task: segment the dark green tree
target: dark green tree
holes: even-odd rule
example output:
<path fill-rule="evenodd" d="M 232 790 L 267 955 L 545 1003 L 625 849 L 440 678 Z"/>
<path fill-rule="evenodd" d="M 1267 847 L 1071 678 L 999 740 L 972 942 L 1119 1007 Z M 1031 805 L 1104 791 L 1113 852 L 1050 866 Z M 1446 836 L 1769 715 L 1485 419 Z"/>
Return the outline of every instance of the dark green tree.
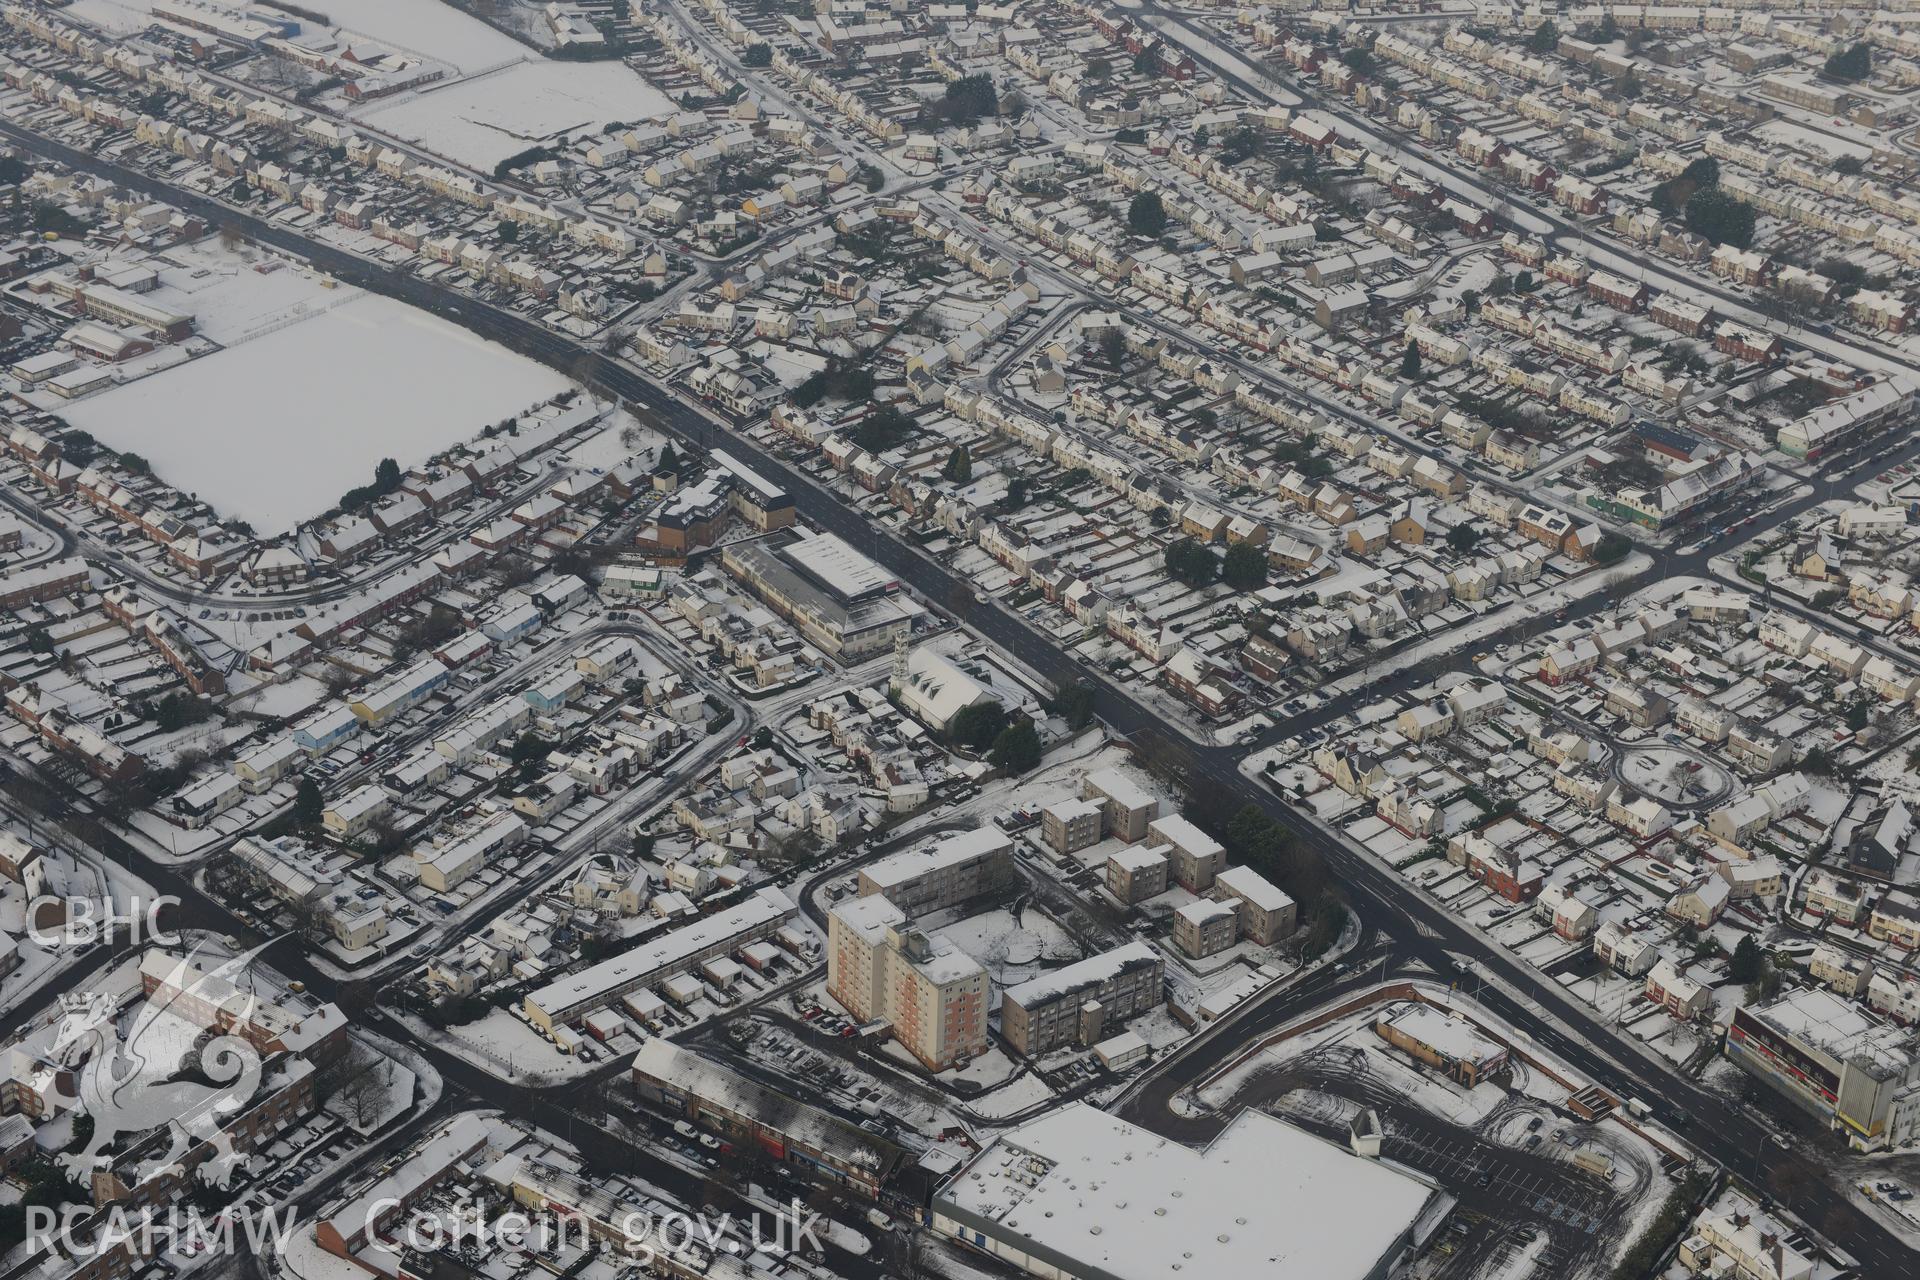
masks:
<path fill-rule="evenodd" d="M 99 448 L 97 440 L 88 431 L 74 429 L 66 431 L 60 438 L 62 460 L 76 466 L 85 467 L 95 459 Z"/>
<path fill-rule="evenodd" d="M 1095 692 L 1089 684 L 1077 683 L 1064 688 L 1054 700 L 1051 709 L 1066 721 L 1070 729 L 1077 732 L 1087 727 L 1092 721 L 1095 705 Z"/>
<path fill-rule="evenodd" d="M 355 510 L 373 503 L 393 492 L 400 486 L 402 475 L 396 461 L 390 457 L 383 459 L 376 465 L 373 483 L 348 491 L 342 498 L 339 504 L 342 510 Z"/>
<path fill-rule="evenodd" d="M 1145 191 L 1135 196 L 1129 205 L 1128 226 L 1135 234 L 1150 238 L 1157 238 L 1166 230 L 1167 217 L 1161 197 L 1155 191 Z"/>
<path fill-rule="evenodd" d="M 998 93 L 990 76 L 982 73 L 966 76 L 951 82 L 946 86 L 942 104 L 943 112 L 948 118 L 960 123 L 969 123 L 981 117 L 995 115 L 998 109 Z"/>
<path fill-rule="evenodd" d="M 1556 52 L 1560 36 L 1556 25 L 1550 20 L 1545 20 L 1530 35 L 1527 42 L 1528 48 L 1533 52 L 1540 54 L 1550 54 Z"/>
<path fill-rule="evenodd" d="M 1825 75 L 1831 79 L 1849 83 L 1866 79 L 1872 72 L 1872 48 L 1867 42 L 1857 42 L 1846 49 L 1832 55 L 1826 60 L 1823 69 Z"/>
<path fill-rule="evenodd" d="M 152 716 L 157 726 L 164 732 L 173 732 L 211 718 L 213 709 L 210 703 L 188 692 L 176 691 L 165 695 L 152 705 Z"/>
<path fill-rule="evenodd" d="M 742 56 L 742 65 L 752 68 L 763 68 L 771 65 L 773 52 L 770 45 L 763 43 L 756 43 L 749 46 Z"/>
<path fill-rule="evenodd" d="M 1681 177 L 1699 187 L 1717 186 L 1719 178 L 1719 160 L 1711 156 L 1701 156 L 1690 162 L 1682 172 Z"/>
<path fill-rule="evenodd" d="M 310 777 L 301 781 L 296 791 L 293 806 L 293 816 L 295 823 L 303 827 L 312 827 L 321 821 L 324 811 L 324 797 L 319 784 Z"/>
<path fill-rule="evenodd" d="M 1004 729 L 995 739 L 988 757 L 991 763 L 1002 772 L 1013 775 L 1024 774 L 1039 764 L 1043 754 L 1036 728 L 1030 719 L 1023 718 Z"/>
<path fill-rule="evenodd" d="M 1752 207 L 1716 187 L 1697 190 L 1688 200 L 1685 207 L 1686 222 L 1690 229 L 1714 244 L 1730 244 L 1738 248 L 1747 248 L 1751 244 L 1755 228 L 1756 217 Z"/>
<path fill-rule="evenodd" d="M 1229 546 L 1225 554 L 1222 569 L 1222 576 L 1227 585 L 1238 591 L 1252 590 L 1264 586 L 1267 580 L 1267 563 L 1265 554 L 1259 547 L 1247 542 L 1240 542 Z"/>
<path fill-rule="evenodd" d="M 1310 915 L 1302 945 L 1303 958 L 1311 960 L 1325 953 L 1337 943 L 1346 921 L 1346 909 L 1334 894 L 1326 894 L 1319 901 Z"/>
<path fill-rule="evenodd" d="M 1200 587 L 1212 583 L 1218 575 L 1219 562 L 1207 548 L 1191 538 L 1183 537 L 1169 544 L 1164 554 L 1164 567 L 1171 576 L 1192 587 Z"/>
<path fill-rule="evenodd" d="M 873 407 L 855 428 L 852 434 L 854 442 L 871 453 L 880 453 L 899 446 L 911 435 L 914 421 L 893 405 Z"/>
<path fill-rule="evenodd" d="M 1418 380 L 1421 375 L 1422 362 L 1420 350 L 1416 343 L 1409 341 L 1404 348 L 1400 363 L 1400 375 L 1409 381 Z"/>
<path fill-rule="evenodd" d="M 1736 946 L 1729 962 L 1728 975 L 1731 980 L 1743 983 L 1752 982 L 1760 976 L 1766 958 L 1751 934 L 1743 934 Z"/>
<path fill-rule="evenodd" d="M 957 446 L 950 453 L 943 470 L 944 477 L 955 484 L 968 484 L 972 477 L 972 466 L 970 452 L 966 446 Z"/>
<path fill-rule="evenodd" d="M 948 725 L 948 737 L 956 744 L 978 752 L 987 750 L 1010 723 L 1006 710 L 998 701 L 989 700 L 961 710 Z"/>

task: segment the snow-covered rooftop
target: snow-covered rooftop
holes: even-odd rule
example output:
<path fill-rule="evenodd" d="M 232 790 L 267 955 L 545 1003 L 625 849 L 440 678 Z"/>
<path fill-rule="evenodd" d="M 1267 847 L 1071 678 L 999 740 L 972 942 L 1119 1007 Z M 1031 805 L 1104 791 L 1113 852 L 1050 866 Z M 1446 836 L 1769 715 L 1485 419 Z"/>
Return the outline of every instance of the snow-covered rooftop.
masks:
<path fill-rule="evenodd" d="M 724 1066 L 698 1056 L 657 1036 L 643 1043 L 632 1065 L 636 1080 L 654 1083 L 736 1115 L 746 1116 L 792 1143 L 799 1143 L 882 1179 L 902 1161 L 904 1153 L 897 1145 L 824 1110 L 757 1083 Z"/>
<path fill-rule="evenodd" d="M 650 976 L 713 953 L 711 949 L 752 931 L 765 928 L 791 918 L 797 910 L 791 899 L 778 888 L 766 887 L 728 908 L 648 941 L 621 954 L 561 978 L 529 994 L 529 1003 L 562 1022 L 570 1011 L 581 1009 L 595 1000 L 609 1000 L 648 981 Z"/>
<path fill-rule="evenodd" d="M 1073 1104 L 1022 1126 L 998 1138 L 935 1197 L 934 1212 L 1081 1274 L 1140 1280 L 1198 1276 L 1310 1276 L 1317 1280 L 1360 1280 L 1401 1245 L 1437 1189 L 1408 1173 L 1355 1155 L 1257 1111 L 1245 1112 L 1204 1152 L 1187 1148 L 1085 1104 Z"/>
<path fill-rule="evenodd" d="M 1136 941 L 1043 974 L 1005 989 L 1002 1000 L 1028 1008 L 1050 1001 L 1066 993 L 1097 987 L 1132 969 L 1157 963 L 1160 955 L 1149 943 Z"/>
<path fill-rule="evenodd" d="M 1424 1003 L 1409 1002 L 1381 1021 L 1455 1061 L 1479 1064 L 1489 1063 L 1505 1055 L 1505 1049 L 1479 1032 L 1472 1024 Z"/>
<path fill-rule="evenodd" d="M 893 886 L 929 875 L 947 868 L 964 865 L 1011 849 L 1011 841 L 1004 833 L 991 826 L 983 826 L 948 838 L 930 848 L 906 851 L 877 861 L 865 869 L 865 877 L 883 893 Z"/>

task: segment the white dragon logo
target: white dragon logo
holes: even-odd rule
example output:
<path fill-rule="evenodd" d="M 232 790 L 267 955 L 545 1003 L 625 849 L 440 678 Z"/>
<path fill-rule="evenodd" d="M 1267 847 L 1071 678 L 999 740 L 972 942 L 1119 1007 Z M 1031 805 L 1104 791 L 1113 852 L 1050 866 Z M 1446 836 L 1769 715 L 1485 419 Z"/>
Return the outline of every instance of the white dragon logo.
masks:
<path fill-rule="evenodd" d="M 184 1157 L 200 1142 L 212 1143 L 215 1153 L 198 1167 L 203 1178 L 223 1189 L 243 1158 L 222 1125 L 252 1099 L 262 1079 L 262 1060 L 256 1047 L 238 1034 L 218 1033 L 200 1043 L 206 1019 L 178 1006 L 201 1001 L 244 1022 L 259 1000 L 235 982 L 273 939 L 203 972 L 193 963 L 195 954 L 176 958 L 165 982 L 141 1005 L 123 1041 L 118 1034 L 115 1001 L 99 992 L 70 997 L 52 1052 L 67 1063 L 81 1059 L 74 1102 L 95 1124 L 85 1149 L 60 1157 L 67 1170 L 84 1183 L 94 1171 L 112 1164 L 111 1144 L 121 1135 L 140 1135 L 165 1125 L 171 1133 L 170 1147 L 139 1170 L 136 1185 L 168 1172 L 185 1173 Z M 206 1081 L 174 1078 L 195 1065 Z M 199 1043 L 198 1064 L 192 1061 L 195 1043 Z"/>

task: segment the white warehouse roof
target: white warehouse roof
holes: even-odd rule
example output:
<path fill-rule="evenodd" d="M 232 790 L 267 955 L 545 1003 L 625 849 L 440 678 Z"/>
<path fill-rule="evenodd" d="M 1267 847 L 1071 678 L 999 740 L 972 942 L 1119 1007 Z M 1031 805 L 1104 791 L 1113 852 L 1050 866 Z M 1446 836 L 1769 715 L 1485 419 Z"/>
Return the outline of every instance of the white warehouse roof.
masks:
<path fill-rule="evenodd" d="M 1437 1189 L 1409 1173 L 1356 1155 L 1258 1111 L 1245 1111 L 1204 1152 L 1191 1149 L 1078 1102 L 1001 1135 L 939 1192 L 933 1203 L 936 1228 L 974 1233 L 1071 1274 L 1120 1280 L 1184 1280 L 1188 1277 L 1296 1276 L 1316 1280 L 1361 1280 L 1404 1245 Z"/>

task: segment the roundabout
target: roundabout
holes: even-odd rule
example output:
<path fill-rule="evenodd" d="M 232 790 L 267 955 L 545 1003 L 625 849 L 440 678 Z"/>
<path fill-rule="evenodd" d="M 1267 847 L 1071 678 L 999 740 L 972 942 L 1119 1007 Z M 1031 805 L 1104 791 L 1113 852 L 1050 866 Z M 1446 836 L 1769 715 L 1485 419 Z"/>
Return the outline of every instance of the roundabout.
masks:
<path fill-rule="evenodd" d="M 1697 810 L 1711 807 L 1725 800 L 1734 790 L 1734 778 L 1724 766 L 1682 747 L 1664 744 L 1617 748 L 1613 758 L 1613 770 L 1616 780 L 1640 794 L 1650 796 L 1672 810 Z"/>

